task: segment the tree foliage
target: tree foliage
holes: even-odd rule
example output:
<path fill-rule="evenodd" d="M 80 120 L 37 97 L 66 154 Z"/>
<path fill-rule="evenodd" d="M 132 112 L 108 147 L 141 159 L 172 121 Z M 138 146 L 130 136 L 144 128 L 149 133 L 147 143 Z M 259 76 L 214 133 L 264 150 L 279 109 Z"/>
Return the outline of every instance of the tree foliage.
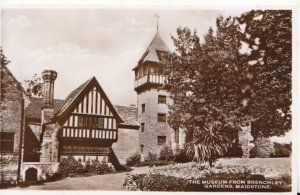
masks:
<path fill-rule="evenodd" d="M 6 65 L 10 63 L 10 62 L 4 54 L 3 52 L 3 48 L 1 46 L 0 48 L 0 52 L 1 66 L 4 65 Z"/>
<path fill-rule="evenodd" d="M 281 135 L 291 129 L 291 19 L 291 12 L 283 10 L 269 10 L 263 11 L 259 10 L 246 13 L 239 17 L 216 18 L 216 31 L 210 28 L 201 43 L 196 31 L 185 28 L 177 28 L 177 37 L 172 36 L 176 51 L 164 57 L 164 62 L 166 66 L 165 72 L 168 76 L 168 87 L 173 103 L 170 107 L 171 111 L 169 121 L 170 125 L 175 129 L 182 125 L 187 127 L 191 134 L 197 130 L 212 126 L 214 122 L 221 123 L 225 134 L 233 141 L 236 137 L 236 132 L 244 125 L 252 120 L 252 135 L 256 138 L 260 136 L 265 137 Z"/>
<path fill-rule="evenodd" d="M 38 97 L 42 97 L 43 95 L 43 89 L 42 91 L 43 85 L 42 78 L 40 77 L 36 74 L 34 74 L 32 78 L 28 80 L 25 80 L 25 84 L 26 88 L 25 86 L 27 93 L 28 93 L 32 96 Z"/>
<path fill-rule="evenodd" d="M 245 26 L 245 29 L 243 33 L 242 41 L 248 44 L 252 54 L 247 57 L 249 63 L 252 62 L 252 66 L 255 73 L 254 81 L 252 83 L 252 94 L 251 103 L 248 109 L 250 115 L 254 118 L 258 119 L 253 125 L 252 133 L 256 137 L 261 136 L 265 137 L 282 135 L 291 128 L 291 88 L 292 54 L 292 14 L 290 10 L 269 10 L 265 11 L 252 11 L 245 14 L 239 18 L 239 22 Z"/>

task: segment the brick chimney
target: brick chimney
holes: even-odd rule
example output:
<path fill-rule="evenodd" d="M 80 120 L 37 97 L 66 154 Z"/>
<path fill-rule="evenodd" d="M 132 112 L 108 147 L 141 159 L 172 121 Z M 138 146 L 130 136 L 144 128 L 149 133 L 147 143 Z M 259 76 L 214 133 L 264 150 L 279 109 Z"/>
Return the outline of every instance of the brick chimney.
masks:
<path fill-rule="evenodd" d="M 42 77 L 44 82 L 43 89 L 43 95 L 42 114 L 42 120 L 41 122 L 42 124 L 49 123 L 54 114 L 54 105 L 53 101 L 54 97 L 54 82 L 57 77 L 57 72 L 56 72 L 52 70 L 44 70 L 42 73 Z"/>

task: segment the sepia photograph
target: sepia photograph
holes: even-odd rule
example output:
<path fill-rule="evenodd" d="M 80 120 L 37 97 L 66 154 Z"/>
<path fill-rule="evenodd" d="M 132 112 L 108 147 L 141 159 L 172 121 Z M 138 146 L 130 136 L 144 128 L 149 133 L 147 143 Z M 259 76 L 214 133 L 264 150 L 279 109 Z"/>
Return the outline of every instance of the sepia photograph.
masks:
<path fill-rule="evenodd" d="M 34 190 L 123 191 L 212 192 L 292 192 L 292 186 L 292 149 L 292 94 L 292 41 L 294 24 L 292 24 L 294 13 L 292 9 L 254 9 L 245 7 L 230 9 L 201 9 L 194 8 L 170 9 L 101 7 L 75 8 L 60 7 L 24 8 L 1 8 L 1 35 L 0 154 L 0 191 L 12 190 L 23 191 Z"/>

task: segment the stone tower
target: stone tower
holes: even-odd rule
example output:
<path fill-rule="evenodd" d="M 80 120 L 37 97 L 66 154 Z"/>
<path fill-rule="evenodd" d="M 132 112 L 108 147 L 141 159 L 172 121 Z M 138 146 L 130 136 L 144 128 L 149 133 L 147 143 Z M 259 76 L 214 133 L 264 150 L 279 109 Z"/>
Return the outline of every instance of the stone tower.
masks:
<path fill-rule="evenodd" d="M 150 44 L 136 66 L 133 70 L 135 73 L 135 83 L 134 88 L 137 93 L 138 120 L 140 123 L 140 130 L 139 136 L 140 152 L 143 156 L 147 156 L 150 152 L 153 154 L 158 154 L 161 148 L 166 145 L 171 147 L 175 136 L 167 121 L 168 111 L 168 104 L 172 103 L 168 95 L 168 91 L 162 88 L 162 87 L 166 80 L 163 69 L 164 67 L 161 61 L 162 53 L 170 52 L 168 48 L 157 32 Z"/>

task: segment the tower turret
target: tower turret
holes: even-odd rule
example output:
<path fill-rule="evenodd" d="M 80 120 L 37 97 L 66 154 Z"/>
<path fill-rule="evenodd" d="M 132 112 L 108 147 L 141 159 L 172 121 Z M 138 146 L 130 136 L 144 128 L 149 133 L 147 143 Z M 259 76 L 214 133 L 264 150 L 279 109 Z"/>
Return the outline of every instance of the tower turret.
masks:
<path fill-rule="evenodd" d="M 157 32 L 150 44 L 142 56 L 137 65 L 133 70 L 135 73 L 135 90 L 137 93 L 138 119 L 140 123 L 140 134 L 139 139 L 140 147 L 140 151 L 145 157 L 150 153 L 158 154 L 163 146 L 167 145 L 171 147 L 171 143 L 173 143 L 174 138 L 173 131 L 170 127 L 167 121 L 168 111 L 169 113 L 168 105 L 171 101 L 168 95 L 168 91 L 162 88 L 166 81 L 166 77 L 164 74 L 164 65 L 161 63 L 163 54 L 170 51 L 160 36 L 158 32 Z"/>

